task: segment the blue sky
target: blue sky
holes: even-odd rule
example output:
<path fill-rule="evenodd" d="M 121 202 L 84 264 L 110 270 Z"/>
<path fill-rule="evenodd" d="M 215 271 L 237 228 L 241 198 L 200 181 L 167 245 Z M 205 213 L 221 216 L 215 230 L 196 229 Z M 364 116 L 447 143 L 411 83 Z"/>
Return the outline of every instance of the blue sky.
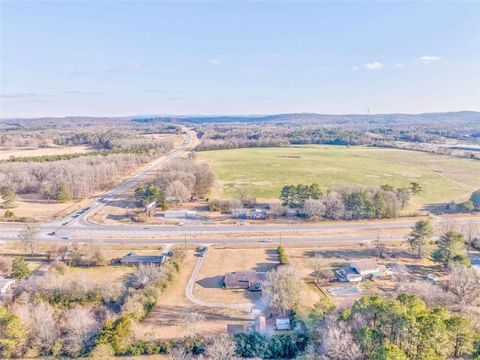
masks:
<path fill-rule="evenodd" d="M 480 110 L 480 2 L 201 2 L 35 1 L 1 1 L 0 117 L 18 117 L 82 115 L 108 116 L 150 114 L 251 114 L 297 112 L 340 113 L 365 113 L 369 108 L 372 113 Z"/>

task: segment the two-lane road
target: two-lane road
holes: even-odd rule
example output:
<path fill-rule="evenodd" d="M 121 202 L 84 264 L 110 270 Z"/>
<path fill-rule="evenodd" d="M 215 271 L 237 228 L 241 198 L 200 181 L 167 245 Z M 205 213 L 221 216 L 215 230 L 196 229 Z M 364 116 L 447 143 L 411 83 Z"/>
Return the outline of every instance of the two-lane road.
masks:
<path fill-rule="evenodd" d="M 191 145 L 193 132 L 186 129 L 186 136 L 181 146 L 146 166 L 132 177 L 104 194 L 93 200 L 81 210 L 57 221 L 40 224 L 41 231 L 40 240 L 45 241 L 58 241 L 62 239 L 75 240 L 95 240 L 116 243 L 182 243 L 186 241 L 193 243 L 246 243 L 283 241 L 284 242 L 316 242 L 320 243 L 337 242 L 355 242 L 376 240 L 379 233 L 382 241 L 401 240 L 408 229 L 412 227 L 416 219 L 401 219 L 384 221 L 380 220 L 360 222 L 330 222 L 322 224 L 298 223 L 294 225 L 288 224 L 269 224 L 261 225 L 255 224 L 233 225 L 205 225 L 188 222 L 182 226 L 142 225 L 125 224 L 111 225 L 101 225 L 88 222 L 88 217 L 127 190 L 139 184 L 155 171 L 173 159 L 188 151 Z M 23 228 L 24 224 L 0 223 L 0 242 L 17 240 L 19 231 Z M 480 216 L 472 217 L 456 218 L 455 222 L 459 227 L 469 223 L 480 224 Z M 431 221 L 437 229 L 450 223 L 450 219 L 446 217 L 436 217 Z"/>

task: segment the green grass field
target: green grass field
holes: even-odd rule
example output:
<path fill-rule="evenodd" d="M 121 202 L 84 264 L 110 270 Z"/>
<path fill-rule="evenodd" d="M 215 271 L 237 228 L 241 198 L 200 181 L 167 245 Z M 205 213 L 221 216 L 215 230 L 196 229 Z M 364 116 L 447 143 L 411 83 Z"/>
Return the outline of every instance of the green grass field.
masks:
<path fill-rule="evenodd" d="M 408 187 L 411 181 L 419 182 L 424 188 L 424 192 L 414 197 L 411 201 L 418 205 L 433 204 L 455 200 L 458 201 L 466 199 L 473 191 L 480 188 L 480 161 L 471 160 L 405 150 L 359 147 L 329 146 L 298 146 L 286 148 L 252 148 L 201 152 L 197 153 L 198 159 L 209 163 L 221 184 L 221 189 L 214 189 L 212 196 L 230 197 L 235 193 L 234 188 L 236 184 L 242 184 L 251 188 L 254 196 L 264 199 L 278 198 L 280 190 L 285 184 L 318 183 L 323 190 L 338 184 L 354 184 L 373 185 L 390 184 L 397 187 Z"/>

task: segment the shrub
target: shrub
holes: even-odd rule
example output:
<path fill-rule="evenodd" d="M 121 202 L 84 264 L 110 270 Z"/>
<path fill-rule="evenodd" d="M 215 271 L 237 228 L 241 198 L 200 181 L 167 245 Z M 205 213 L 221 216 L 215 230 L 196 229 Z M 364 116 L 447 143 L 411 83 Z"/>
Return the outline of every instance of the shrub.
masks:
<path fill-rule="evenodd" d="M 12 265 L 11 277 L 15 278 L 16 279 L 22 279 L 26 278 L 30 276 L 31 272 L 24 258 L 20 257 L 18 257 L 13 260 Z"/>
<path fill-rule="evenodd" d="M 6 210 L 4 214 L 4 217 L 7 218 L 13 218 L 15 217 L 15 213 L 11 210 Z"/>
<path fill-rule="evenodd" d="M 288 264 L 288 260 L 286 254 L 285 248 L 284 247 L 280 245 L 277 249 L 277 252 L 279 257 L 279 261 L 281 265 L 285 265 Z"/>

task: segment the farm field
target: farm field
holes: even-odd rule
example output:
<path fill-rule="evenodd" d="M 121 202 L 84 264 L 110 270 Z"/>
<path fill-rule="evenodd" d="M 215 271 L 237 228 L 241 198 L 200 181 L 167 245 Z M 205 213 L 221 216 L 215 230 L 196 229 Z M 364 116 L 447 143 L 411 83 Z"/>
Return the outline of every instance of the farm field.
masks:
<path fill-rule="evenodd" d="M 235 193 L 234 186 L 241 185 L 249 187 L 254 196 L 263 199 L 278 198 L 281 188 L 286 184 L 317 183 L 324 191 L 338 184 L 351 184 L 374 185 L 388 184 L 398 187 L 408 187 L 411 181 L 419 182 L 425 190 L 412 199 L 412 204 L 419 206 L 466 199 L 472 192 L 480 187 L 480 162 L 472 160 L 405 150 L 380 148 L 316 145 L 312 146 L 296 146 L 285 148 L 251 148 L 198 152 L 197 158 L 210 164 L 220 183 L 211 196 L 230 197 Z"/>
<path fill-rule="evenodd" d="M 91 151 L 98 150 L 92 147 L 83 145 L 79 145 L 77 146 L 53 147 L 32 149 L 28 148 L 0 149 L 0 160 L 6 160 L 13 156 L 16 157 L 31 157 L 35 156 L 56 155 L 63 155 L 79 153 L 85 153 Z"/>

